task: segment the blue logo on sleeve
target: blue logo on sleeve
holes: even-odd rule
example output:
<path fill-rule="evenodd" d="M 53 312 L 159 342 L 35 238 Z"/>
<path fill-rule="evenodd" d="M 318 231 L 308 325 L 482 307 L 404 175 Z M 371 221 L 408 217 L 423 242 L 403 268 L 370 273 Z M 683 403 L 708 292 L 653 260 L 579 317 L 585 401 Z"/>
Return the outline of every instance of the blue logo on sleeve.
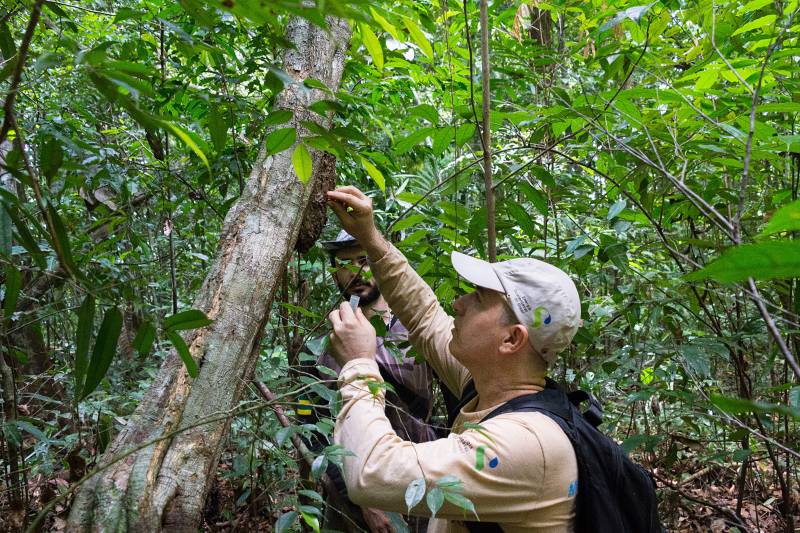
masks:
<path fill-rule="evenodd" d="M 568 493 L 568 497 L 572 497 L 576 494 L 578 486 L 578 480 L 573 480 L 569 486 Z"/>

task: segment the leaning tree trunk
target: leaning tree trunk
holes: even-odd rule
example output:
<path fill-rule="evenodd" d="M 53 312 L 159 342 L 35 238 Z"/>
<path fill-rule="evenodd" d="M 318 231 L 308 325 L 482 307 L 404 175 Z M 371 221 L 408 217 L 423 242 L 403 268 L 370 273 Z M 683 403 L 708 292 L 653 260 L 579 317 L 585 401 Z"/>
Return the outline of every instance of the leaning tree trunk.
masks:
<path fill-rule="evenodd" d="M 294 246 L 317 175 L 305 187 L 292 171 L 291 149 L 268 157 L 263 149 L 241 196 L 226 216 L 215 261 L 193 306 L 203 311 L 215 322 L 184 337 L 200 369 L 198 377 L 192 381 L 176 353 L 169 354 L 156 378 L 126 426 L 102 458 L 101 467 L 134 448 L 183 427 L 192 426 L 215 413 L 224 413 L 236 407 L 253 373 L 259 352 L 257 348 L 276 288 Z M 69 518 L 69 531 L 158 531 L 198 531 L 204 504 L 231 419 L 197 425 L 127 456 L 88 481 L 77 493 Z M 301 83 L 306 78 L 318 79 L 335 92 L 339 86 L 351 30 L 345 21 L 329 18 L 327 32 L 296 18 L 288 23 L 287 38 L 296 47 L 286 52 L 283 69 L 296 81 L 278 96 L 277 107 L 295 112 L 292 124 L 298 128 L 298 138 L 305 133 L 299 122 L 307 119 L 329 127 L 330 117 L 325 119 L 308 110 L 308 106 L 326 95 L 320 90 L 310 90 Z M 320 166 L 322 152 L 313 153 L 314 168 Z"/>

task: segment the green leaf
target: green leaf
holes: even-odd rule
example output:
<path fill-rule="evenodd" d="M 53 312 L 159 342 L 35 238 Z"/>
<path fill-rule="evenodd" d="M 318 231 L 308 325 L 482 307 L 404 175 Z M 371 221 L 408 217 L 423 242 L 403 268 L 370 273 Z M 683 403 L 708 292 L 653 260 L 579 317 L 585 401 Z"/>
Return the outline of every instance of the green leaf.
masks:
<path fill-rule="evenodd" d="M 49 135 L 42 144 L 40 154 L 40 174 L 46 177 L 49 184 L 57 173 L 63 162 L 63 150 L 59 140 Z"/>
<path fill-rule="evenodd" d="M 447 501 L 456 506 L 464 510 L 472 513 L 477 519 L 477 514 L 473 502 L 463 495 L 455 492 L 449 491 L 443 491 L 444 497 Z"/>
<path fill-rule="evenodd" d="M 295 172 L 302 183 L 306 184 L 312 175 L 312 159 L 308 150 L 304 144 L 300 142 L 295 149 L 292 155 L 292 162 Z"/>
<path fill-rule="evenodd" d="M 435 107 L 429 104 L 421 104 L 414 107 L 409 110 L 409 116 L 419 116 L 430 122 L 431 124 L 436 125 L 439 121 L 439 114 Z M 452 127 L 450 128 L 443 128 L 452 135 L 454 131 Z"/>
<path fill-rule="evenodd" d="M 405 217 L 401 219 L 392 226 L 392 230 L 397 232 L 402 231 L 428 219 L 427 215 L 419 214 L 420 213 Z"/>
<path fill-rule="evenodd" d="M 471 123 L 466 123 L 459 126 L 456 131 L 456 138 L 455 140 L 456 146 L 460 146 L 471 139 L 474 135 L 476 130 L 475 124 Z"/>
<path fill-rule="evenodd" d="M 164 328 L 166 332 L 171 332 L 181 330 L 186 330 L 198 328 L 206 326 L 212 323 L 202 311 L 194 309 L 183 311 L 169 317 L 164 322 Z"/>
<path fill-rule="evenodd" d="M 95 308 L 95 301 L 92 295 L 88 294 L 77 311 L 78 321 L 76 334 L 74 367 L 74 382 L 76 399 L 83 389 L 87 369 L 89 362 L 89 349 L 94 322 Z"/>
<path fill-rule="evenodd" d="M 711 279 L 724 283 L 731 283 L 743 281 L 750 277 L 760 280 L 800 277 L 800 241 L 771 241 L 762 243 L 737 246 L 729 248 L 718 258 L 702 269 L 691 273 L 685 276 L 686 281 L 695 281 L 705 279 Z"/>
<path fill-rule="evenodd" d="M 425 35 L 413 20 L 407 17 L 404 17 L 404 23 L 412 39 L 420 48 L 427 57 L 432 60 L 434 59 L 434 54 L 432 46 Z"/>
<path fill-rule="evenodd" d="M 547 198 L 538 190 L 529 183 L 525 181 L 518 182 L 518 186 L 526 197 L 534 206 L 540 214 L 546 217 L 548 213 Z"/>
<path fill-rule="evenodd" d="M 199 369 L 197 363 L 192 356 L 187 345 L 181 336 L 177 332 L 169 331 L 166 334 L 168 338 L 175 348 L 178 354 L 182 360 L 187 370 L 187 372 L 191 378 L 196 378 L 199 373 Z"/>
<path fill-rule="evenodd" d="M 415 506 L 419 504 L 425 494 L 426 488 L 426 484 L 424 478 L 418 478 L 411 482 L 406 489 L 404 498 L 409 514 Z"/>
<path fill-rule="evenodd" d="M 711 376 L 711 363 L 707 347 L 700 345 L 685 344 L 680 346 L 680 352 L 691 368 L 702 378 L 707 378 Z"/>
<path fill-rule="evenodd" d="M 297 490 L 298 494 L 302 495 L 308 498 L 319 502 L 324 503 L 323 497 L 316 491 L 312 490 L 305 489 L 303 490 Z"/>
<path fill-rule="evenodd" d="M 24 420 L 16 420 L 14 422 L 17 427 L 25 431 L 33 436 L 38 440 L 44 442 L 48 442 L 49 440 L 47 436 L 40 430 L 32 424 Z"/>
<path fill-rule="evenodd" d="M 395 26 L 375 11 L 374 7 L 370 7 L 370 12 L 372 16 L 379 25 L 397 41 L 403 41 L 401 34 L 398 31 Z"/>
<path fill-rule="evenodd" d="M 453 139 L 454 135 L 454 129 L 450 127 L 442 127 L 437 129 L 433 135 L 432 152 L 437 156 L 441 156 L 444 151 Z"/>
<path fill-rule="evenodd" d="M 656 2 L 645 5 L 633 6 L 618 13 L 599 28 L 599 32 L 601 33 L 617 25 L 623 21 L 629 19 L 637 23 L 641 18 Z"/>
<path fill-rule="evenodd" d="M 95 390 L 105 375 L 114 357 L 122 325 L 122 315 L 116 306 L 106 311 L 98 333 L 86 375 L 86 379 L 80 399 L 85 398 Z"/>
<path fill-rule="evenodd" d="M 11 256 L 13 241 L 13 223 L 5 205 L 0 204 L 0 256 L 8 258 Z"/>
<path fill-rule="evenodd" d="M 316 533 L 319 533 L 320 529 L 319 518 L 310 514 L 305 512 L 301 512 L 301 516 L 308 526 L 312 528 Z"/>
<path fill-rule="evenodd" d="M 144 322 L 139 328 L 132 344 L 133 348 L 138 352 L 140 357 L 146 357 L 150 352 L 156 336 L 156 330 L 151 322 Z"/>
<path fill-rule="evenodd" d="M 394 151 L 399 155 L 401 155 L 407 152 L 425 140 L 435 129 L 431 127 L 425 127 L 414 131 L 406 137 L 395 143 Z"/>
<path fill-rule="evenodd" d="M 378 168 L 374 165 L 367 159 L 365 157 L 361 157 L 361 161 L 362 165 L 373 180 L 382 192 L 385 193 L 385 180 L 383 175 Z"/>
<path fill-rule="evenodd" d="M 788 397 L 788 403 L 790 407 L 800 410 L 800 386 L 794 386 L 790 391 Z"/>
<path fill-rule="evenodd" d="M 773 14 L 774 15 L 766 15 L 743 25 L 733 32 L 731 36 L 735 36 L 753 30 L 762 28 L 766 26 L 771 25 L 776 21 L 777 16 Z"/>
<path fill-rule="evenodd" d="M 795 201 L 782 207 L 775 212 L 767 225 L 761 232 L 760 236 L 766 236 L 786 231 L 791 231 L 800 230 L 800 200 Z"/>
<path fill-rule="evenodd" d="M 436 514 L 440 509 L 444 502 L 445 494 L 443 490 L 437 487 L 435 487 L 429 491 L 426 497 L 426 502 L 429 509 L 430 509 L 432 518 L 435 518 Z"/>
<path fill-rule="evenodd" d="M 276 154 L 291 147 L 295 143 L 296 137 L 296 129 L 293 127 L 287 127 L 275 130 L 268 134 L 265 141 L 267 153 L 270 154 Z"/>
<path fill-rule="evenodd" d="M 297 511 L 289 511 L 281 515 L 276 522 L 275 527 L 275 533 L 284 533 L 289 530 L 294 523 L 298 515 Z"/>
<path fill-rule="evenodd" d="M 770 103 L 759 105 L 756 110 L 758 112 L 769 112 L 792 113 L 796 113 L 800 112 L 800 103 L 792 102 L 777 102 L 775 103 Z"/>
<path fill-rule="evenodd" d="M 20 272 L 15 268 L 13 264 L 8 264 L 5 270 L 5 292 L 3 302 L 3 317 L 7 320 L 15 311 L 22 283 L 22 277 Z"/>
<path fill-rule="evenodd" d="M 610 207 L 606 218 L 610 221 L 620 214 L 626 207 L 627 203 L 625 199 L 621 199 L 616 202 Z"/>
<path fill-rule="evenodd" d="M 191 149 L 201 160 L 209 172 L 211 172 L 211 168 L 205 154 L 200 147 L 189 134 L 189 133 L 176 124 L 168 121 L 162 121 L 162 126 L 176 135 L 176 137 Z"/>
<path fill-rule="evenodd" d="M 772 5 L 774 0 L 754 0 L 750 2 L 739 8 L 738 13 L 744 14 L 752 12 L 762 8 L 768 5 Z"/>
<path fill-rule="evenodd" d="M 712 403 L 722 410 L 733 414 L 756 413 L 777 413 L 789 416 L 795 418 L 800 418 L 800 409 L 780 404 L 773 404 L 765 402 L 749 400 L 741 398 L 728 397 L 715 394 L 711 394 L 710 398 Z"/>
<path fill-rule="evenodd" d="M 386 514 L 389 519 L 389 521 L 396 533 L 411 533 L 408 527 L 401 514 L 394 512 L 386 512 Z"/>
<path fill-rule="evenodd" d="M 227 139 L 228 125 L 218 106 L 213 106 L 210 111 L 208 117 L 208 127 L 211 135 L 211 139 L 214 147 L 217 152 L 221 152 L 225 147 Z"/>
<path fill-rule="evenodd" d="M 274 125 L 279 125 L 288 122 L 293 118 L 294 114 L 291 110 L 278 110 L 269 114 L 263 123 L 265 126 Z"/>
<path fill-rule="evenodd" d="M 55 234 L 55 241 L 53 244 L 58 256 L 62 263 L 65 270 L 75 277 L 78 277 L 78 272 L 73 261 L 68 237 L 62 220 L 58 212 L 54 209 L 52 205 L 48 205 L 47 209 L 53 223 L 52 229 Z"/>
<path fill-rule="evenodd" d="M 539 237 L 535 224 L 529 213 L 518 203 L 507 201 L 504 205 L 506 209 L 511 215 L 520 227 L 527 235 L 533 239 L 535 239 Z"/>
<path fill-rule="evenodd" d="M 366 24 L 362 23 L 358 25 L 361 31 L 362 41 L 373 60 L 374 64 L 379 71 L 382 71 L 384 66 L 384 59 L 380 41 L 372 30 L 371 30 Z"/>
<path fill-rule="evenodd" d="M 328 461 L 327 457 L 323 454 L 316 457 L 312 463 L 311 468 L 312 474 L 315 479 L 320 479 L 321 477 L 326 471 L 328 465 Z"/>

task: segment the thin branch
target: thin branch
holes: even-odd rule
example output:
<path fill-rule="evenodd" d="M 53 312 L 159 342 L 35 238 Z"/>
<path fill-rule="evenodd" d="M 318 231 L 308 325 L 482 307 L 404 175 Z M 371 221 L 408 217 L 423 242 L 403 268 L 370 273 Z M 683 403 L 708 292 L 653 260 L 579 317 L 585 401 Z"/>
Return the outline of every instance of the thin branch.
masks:
<path fill-rule="evenodd" d="M 724 508 L 714 503 L 689 494 L 679 486 L 675 485 L 669 480 L 655 472 L 652 475 L 667 488 L 674 491 L 687 500 L 709 507 L 726 516 L 729 520 L 732 523 L 746 532 L 750 531 L 746 524 L 732 511 Z"/>
<path fill-rule="evenodd" d="M 7 138 L 8 133 L 12 126 L 13 116 L 13 110 L 15 99 L 19 89 L 19 85 L 26 60 L 30 44 L 40 17 L 43 0 L 37 0 L 33 7 L 30 19 L 18 51 L 16 58 L 16 63 L 7 95 L 3 106 L 4 114 L 4 118 L 0 132 L 0 144 Z"/>
<path fill-rule="evenodd" d="M 496 257 L 495 200 L 492 182 L 491 138 L 490 115 L 491 100 L 490 85 L 489 29 L 488 24 L 488 0 L 480 0 L 481 52 L 482 105 L 482 119 L 483 129 L 482 134 L 483 156 L 483 165 L 487 215 L 487 253 L 489 262 L 496 262 Z"/>

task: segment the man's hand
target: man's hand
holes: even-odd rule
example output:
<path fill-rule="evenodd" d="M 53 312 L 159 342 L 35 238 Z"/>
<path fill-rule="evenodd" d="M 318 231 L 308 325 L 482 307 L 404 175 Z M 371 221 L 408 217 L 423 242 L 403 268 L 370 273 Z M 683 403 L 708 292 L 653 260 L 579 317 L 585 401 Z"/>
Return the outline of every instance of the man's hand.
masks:
<path fill-rule="evenodd" d="M 380 239 L 380 234 L 375 226 L 372 200 L 357 188 L 353 186 L 343 186 L 327 193 L 328 204 L 340 220 L 342 227 L 351 235 L 357 239 L 362 246 L 366 248 L 370 243 Z"/>
<path fill-rule="evenodd" d="M 337 362 L 342 366 L 351 360 L 359 358 L 365 358 L 374 359 L 376 352 L 376 332 L 359 307 L 354 311 L 348 302 L 342 302 L 339 308 L 330 313 L 329 319 L 333 327 L 333 332 L 330 337 L 332 352 Z"/>
<path fill-rule="evenodd" d="M 383 511 L 376 509 L 362 508 L 362 515 L 367 525 L 372 533 L 394 533 L 395 530 L 390 521 L 388 516 Z"/>

